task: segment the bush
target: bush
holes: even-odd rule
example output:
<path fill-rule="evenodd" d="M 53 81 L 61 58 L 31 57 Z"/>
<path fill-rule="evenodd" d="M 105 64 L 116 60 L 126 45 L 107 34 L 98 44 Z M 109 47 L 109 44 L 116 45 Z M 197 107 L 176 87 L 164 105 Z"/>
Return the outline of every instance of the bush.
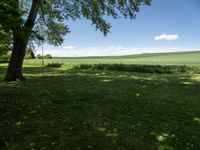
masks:
<path fill-rule="evenodd" d="M 170 66 L 152 65 L 140 65 L 130 64 L 132 65 L 124 64 L 96 64 L 92 65 L 86 64 L 82 64 L 74 67 L 76 69 L 94 69 L 103 70 L 120 71 L 134 72 L 151 73 L 165 74 L 180 73 L 185 73 L 194 71 L 195 69 L 190 67 L 184 66 Z"/>
<path fill-rule="evenodd" d="M 39 53 L 36 57 L 38 59 L 42 59 L 42 57 Z"/>
<path fill-rule="evenodd" d="M 35 57 L 38 59 L 43 59 L 41 58 L 46 59 L 52 59 L 52 56 L 49 54 L 43 56 L 43 57 L 39 54 Z"/>
<path fill-rule="evenodd" d="M 45 66 L 46 67 L 58 68 L 62 66 L 62 64 L 60 63 L 50 63 Z"/>
<path fill-rule="evenodd" d="M 0 57 L 0 62 L 4 62 L 2 63 L 6 62 L 5 63 L 9 62 L 11 55 L 10 53 L 6 54 L 5 54 Z"/>
<path fill-rule="evenodd" d="M 44 59 L 52 59 L 52 56 L 49 54 L 48 54 L 44 56 Z"/>

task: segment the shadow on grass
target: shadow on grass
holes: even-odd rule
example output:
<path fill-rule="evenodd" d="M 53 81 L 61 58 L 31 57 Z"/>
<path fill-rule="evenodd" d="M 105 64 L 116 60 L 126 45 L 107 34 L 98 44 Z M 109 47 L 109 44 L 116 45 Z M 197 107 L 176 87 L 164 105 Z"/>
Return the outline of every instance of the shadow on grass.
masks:
<path fill-rule="evenodd" d="M 28 82 L 20 83 L 0 84 L 0 149 L 18 149 L 22 150 L 31 149 L 73 149 L 129 149 L 136 148 L 137 150 L 150 149 L 181 149 L 199 149 L 200 126 L 198 119 L 200 116 L 200 104 L 199 100 L 200 94 L 200 86 L 198 78 L 187 75 L 168 75 L 148 74 L 91 70 L 63 70 L 47 68 L 44 70 L 41 68 L 25 68 L 25 72 L 28 78 Z"/>

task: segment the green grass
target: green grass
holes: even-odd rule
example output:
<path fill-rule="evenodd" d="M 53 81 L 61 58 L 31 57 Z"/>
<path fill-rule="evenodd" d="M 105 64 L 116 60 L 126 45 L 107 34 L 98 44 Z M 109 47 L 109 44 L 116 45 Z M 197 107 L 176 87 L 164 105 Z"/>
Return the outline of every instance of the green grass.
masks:
<path fill-rule="evenodd" d="M 200 144 L 200 74 L 194 73 L 179 73 L 171 74 L 143 73 L 129 72 L 128 70 L 122 71 L 105 69 L 89 68 L 85 69 L 75 68 L 65 59 L 66 63 L 59 68 L 47 67 L 41 68 L 39 63 L 31 64 L 26 62 L 24 69 L 25 74 L 28 80 L 25 82 L 0 83 L 0 150 L 77 150 L 81 149 L 106 150 L 133 150 L 199 150 Z M 0 65 L 0 79 L 4 76 L 6 69 L 5 65 Z M 87 62 L 83 59 L 78 59 L 80 64 Z M 192 68 L 192 64 L 198 65 L 198 63 L 192 63 L 188 65 Z M 162 66 L 157 67 L 161 70 Z"/>
<path fill-rule="evenodd" d="M 107 64 L 114 64 L 118 63 L 129 64 L 150 64 L 169 65 L 190 65 L 194 66 L 197 65 L 197 67 L 200 63 L 200 51 L 195 51 L 197 52 L 184 52 L 174 53 L 150 54 L 132 55 L 128 56 L 108 57 L 98 57 L 72 58 L 56 58 L 48 60 L 44 60 L 46 64 L 51 63 L 56 63 L 75 64 L 83 64 L 81 63 L 88 64 L 100 64 L 98 63 Z M 41 60 L 36 60 L 26 60 L 26 63 L 29 64 L 34 64 L 41 65 Z"/>

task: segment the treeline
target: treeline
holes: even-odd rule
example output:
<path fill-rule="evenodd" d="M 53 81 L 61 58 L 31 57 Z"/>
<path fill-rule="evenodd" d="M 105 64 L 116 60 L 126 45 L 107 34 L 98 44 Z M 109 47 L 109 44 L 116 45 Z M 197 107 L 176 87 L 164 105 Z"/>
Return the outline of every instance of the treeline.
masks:
<path fill-rule="evenodd" d="M 43 56 L 39 54 L 37 55 L 35 55 L 34 50 L 30 48 L 29 48 L 26 50 L 25 59 L 52 59 L 53 57 L 49 54 L 47 54 Z M 11 56 L 11 54 L 12 53 L 8 52 L 0 55 L 0 62 L 8 62 Z"/>
<path fill-rule="evenodd" d="M 25 60 L 26 59 L 52 59 L 52 56 L 49 54 L 47 54 L 43 56 L 39 54 L 36 56 L 35 55 L 34 51 L 33 50 L 29 48 L 29 49 L 26 50 Z"/>
<path fill-rule="evenodd" d="M 49 54 L 45 55 L 42 57 L 43 56 L 39 54 L 35 57 L 38 59 L 43 59 L 41 58 L 46 59 L 52 59 L 52 56 Z"/>

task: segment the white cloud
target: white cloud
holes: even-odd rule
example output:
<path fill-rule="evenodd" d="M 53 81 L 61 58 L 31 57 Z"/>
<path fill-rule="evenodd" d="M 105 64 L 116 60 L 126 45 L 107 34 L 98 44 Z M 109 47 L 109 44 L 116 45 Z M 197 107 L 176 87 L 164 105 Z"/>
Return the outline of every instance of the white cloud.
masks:
<path fill-rule="evenodd" d="M 151 53 L 170 52 L 176 52 L 186 50 L 184 51 L 191 50 L 195 50 L 190 48 L 172 47 L 136 47 L 118 46 L 113 46 L 95 47 L 78 47 L 70 46 L 66 46 L 64 47 L 44 47 L 44 54 L 50 54 L 56 57 L 76 57 L 95 56 L 113 56 L 128 55 L 146 53 Z M 41 53 L 41 52 L 40 48 L 37 52 L 37 54 Z"/>
<path fill-rule="evenodd" d="M 177 34 L 171 35 L 164 34 L 157 36 L 153 39 L 158 40 L 163 40 L 172 41 L 180 39 L 179 35 Z"/>
<path fill-rule="evenodd" d="M 71 45 L 67 45 L 69 46 L 65 46 L 64 49 L 71 50 L 75 50 L 73 49 L 77 48 Z"/>

